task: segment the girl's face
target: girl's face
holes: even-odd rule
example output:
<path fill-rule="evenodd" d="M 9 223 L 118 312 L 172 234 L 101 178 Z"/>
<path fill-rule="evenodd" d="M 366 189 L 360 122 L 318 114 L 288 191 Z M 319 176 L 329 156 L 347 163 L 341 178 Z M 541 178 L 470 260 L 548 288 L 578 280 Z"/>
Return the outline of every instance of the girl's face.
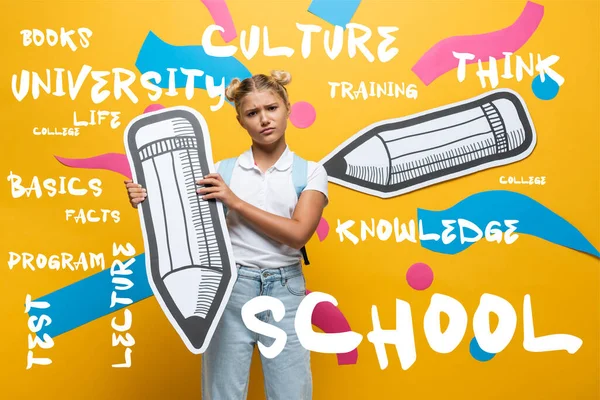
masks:
<path fill-rule="evenodd" d="M 237 118 L 244 129 L 246 129 L 254 142 L 263 145 L 269 145 L 277 142 L 284 136 L 287 126 L 287 119 L 289 115 L 289 104 L 285 104 L 280 96 L 269 90 L 267 91 L 255 91 L 250 93 L 243 98 L 240 107 L 240 113 Z"/>

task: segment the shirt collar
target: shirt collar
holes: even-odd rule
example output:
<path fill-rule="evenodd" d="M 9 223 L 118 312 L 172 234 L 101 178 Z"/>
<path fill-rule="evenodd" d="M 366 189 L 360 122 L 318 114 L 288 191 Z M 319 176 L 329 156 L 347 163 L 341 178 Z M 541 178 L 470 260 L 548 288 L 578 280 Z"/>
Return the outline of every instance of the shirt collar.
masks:
<path fill-rule="evenodd" d="M 286 148 L 278 160 L 274 165 L 274 168 L 280 171 L 284 171 L 291 167 L 293 160 L 293 153 L 286 144 Z M 251 169 L 255 167 L 255 164 L 252 149 L 250 148 L 242 154 L 239 158 L 239 165 L 246 169 Z"/>

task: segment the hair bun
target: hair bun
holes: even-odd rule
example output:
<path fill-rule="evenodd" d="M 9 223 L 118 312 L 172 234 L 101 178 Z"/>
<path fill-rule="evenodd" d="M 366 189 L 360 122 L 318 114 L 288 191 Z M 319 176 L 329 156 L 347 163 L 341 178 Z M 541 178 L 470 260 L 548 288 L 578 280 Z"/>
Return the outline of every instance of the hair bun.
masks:
<path fill-rule="evenodd" d="M 288 85 L 291 81 L 291 74 L 288 72 L 281 70 L 275 70 L 271 72 L 271 77 L 278 83 L 283 86 Z"/>
<path fill-rule="evenodd" d="M 234 101 L 236 93 L 241 83 L 240 79 L 236 78 L 234 78 L 230 83 L 227 88 L 226 87 L 225 94 L 226 98 L 230 101 Z"/>

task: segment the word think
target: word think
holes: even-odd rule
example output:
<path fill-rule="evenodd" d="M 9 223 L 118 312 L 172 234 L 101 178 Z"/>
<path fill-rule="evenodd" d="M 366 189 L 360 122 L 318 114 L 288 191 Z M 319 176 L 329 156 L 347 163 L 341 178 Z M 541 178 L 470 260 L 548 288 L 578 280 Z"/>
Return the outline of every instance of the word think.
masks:
<path fill-rule="evenodd" d="M 546 74 L 560 86 L 564 83 L 565 79 L 559 74 L 551 68 L 561 57 L 554 55 L 542 59 L 540 54 L 537 54 L 537 61 L 534 65 L 534 60 L 533 53 L 529 53 L 529 63 L 525 63 L 522 57 L 517 55 L 515 58 L 515 75 L 513 75 L 511 67 L 511 52 L 502 52 L 505 56 L 503 73 L 500 77 L 507 79 L 516 78 L 519 83 L 522 79 L 525 71 L 531 78 L 536 72 L 540 74 L 543 83 Z M 489 57 L 489 67 L 487 70 L 482 67 L 482 60 L 478 59 L 478 70 L 476 73 L 480 80 L 482 88 L 486 88 L 486 78 L 489 79 L 492 88 L 497 88 L 499 81 L 498 69 L 495 57 Z M 468 53 L 453 52 L 454 57 L 458 59 L 457 80 L 462 83 L 465 79 L 466 73 L 466 61 L 475 59 L 475 55 Z"/>

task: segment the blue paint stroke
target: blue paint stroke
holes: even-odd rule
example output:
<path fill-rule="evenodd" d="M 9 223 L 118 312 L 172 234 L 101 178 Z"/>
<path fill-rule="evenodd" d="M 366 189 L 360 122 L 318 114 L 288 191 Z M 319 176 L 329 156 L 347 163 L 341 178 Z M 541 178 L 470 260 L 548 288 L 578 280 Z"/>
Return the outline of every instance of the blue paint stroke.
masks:
<path fill-rule="evenodd" d="M 485 228 L 490 221 L 497 221 L 502 224 L 498 229 L 505 229 L 504 220 L 517 220 L 515 234 L 526 234 L 541 238 L 553 243 L 587 253 L 600 258 L 600 253 L 573 225 L 538 202 L 523 194 L 509 191 L 498 190 L 482 192 L 469 196 L 450 208 L 442 211 L 432 211 L 419 208 L 417 212 L 418 220 L 422 221 L 424 233 L 434 233 L 441 234 L 445 229 L 441 222 L 443 220 L 452 220 L 465 219 L 475 224 L 485 233 Z M 441 239 L 436 241 L 432 240 L 421 241 L 421 245 L 425 248 L 437 252 L 447 254 L 457 254 L 470 246 L 472 242 L 461 243 L 458 225 L 454 223 L 452 233 L 458 235 L 450 244 L 444 244 Z M 466 233 L 470 238 L 476 234 L 466 229 Z"/>
<path fill-rule="evenodd" d="M 49 325 L 45 325 L 36 335 L 40 336 L 46 333 L 53 338 L 74 329 L 84 325 L 92 321 L 128 306 L 124 304 L 117 304 L 111 309 L 111 298 L 113 290 L 117 293 L 117 298 L 128 298 L 132 300 L 132 304 L 154 295 L 149 285 L 146 271 L 145 252 L 134 257 L 135 261 L 126 268 L 133 273 L 129 275 L 119 275 L 117 267 L 114 276 L 132 280 L 133 286 L 126 290 L 115 290 L 115 286 L 123 287 L 112 282 L 113 277 L 109 268 L 34 300 L 35 301 L 47 301 L 51 307 L 44 309 L 30 308 L 29 316 L 48 315 L 52 321 Z M 117 323 L 122 324 L 123 320 L 118 318 Z"/>
<path fill-rule="evenodd" d="M 160 83 L 152 82 L 163 89 L 169 88 L 169 74 L 168 68 L 175 68 L 179 70 L 175 74 L 175 88 L 182 88 L 186 86 L 187 76 L 181 72 L 179 68 L 196 69 L 204 72 L 203 77 L 194 77 L 194 87 L 206 90 L 206 86 L 204 76 L 209 75 L 214 78 L 215 85 L 220 85 L 224 77 L 226 87 L 234 77 L 242 80 L 251 76 L 250 71 L 239 61 L 234 57 L 215 57 L 207 55 L 201 45 L 176 46 L 166 43 L 150 30 L 140 50 L 135 65 L 142 74 L 153 70 L 162 76 Z"/>
<path fill-rule="evenodd" d="M 476 360 L 482 362 L 486 362 L 492 359 L 495 355 L 494 353 L 489 353 L 483 350 L 478 343 L 478 342 L 474 336 L 470 342 L 469 349 L 471 356 Z"/>
<path fill-rule="evenodd" d="M 360 3 L 360 0 L 313 0 L 308 9 L 309 12 L 331 24 L 340 26 L 344 28 L 350 22 Z"/>

